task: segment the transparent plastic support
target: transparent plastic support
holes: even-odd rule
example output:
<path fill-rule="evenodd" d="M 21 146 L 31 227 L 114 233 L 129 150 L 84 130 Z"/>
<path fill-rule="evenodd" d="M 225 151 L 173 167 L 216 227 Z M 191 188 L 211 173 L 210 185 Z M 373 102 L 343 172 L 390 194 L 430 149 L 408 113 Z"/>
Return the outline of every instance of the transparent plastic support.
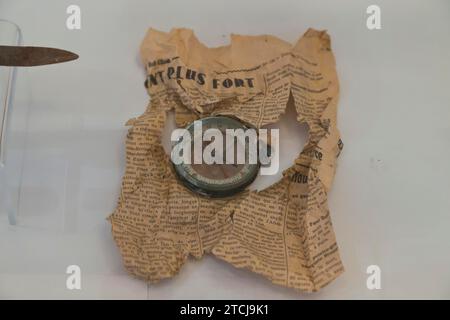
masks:
<path fill-rule="evenodd" d="M 11 67 L 0 66 L 0 214 L 6 213 L 10 224 L 15 226 L 18 212 L 21 177 L 22 157 L 17 155 L 23 153 L 23 148 L 17 144 L 17 139 L 14 139 L 12 132 L 13 132 L 11 121 L 17 68 Z M 5 20 L 0 19 L 0 45 L 20 45 L 21 41 L 21 33 L 20 29 L 15 23 Z"/>

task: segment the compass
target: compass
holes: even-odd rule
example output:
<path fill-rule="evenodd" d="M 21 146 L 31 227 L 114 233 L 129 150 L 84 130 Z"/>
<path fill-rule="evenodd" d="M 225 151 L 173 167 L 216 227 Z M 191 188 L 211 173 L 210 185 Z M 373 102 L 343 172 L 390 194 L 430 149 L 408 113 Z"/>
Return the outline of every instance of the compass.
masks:
<path fill-rule="evenodd" d="M 185 129 L 189 132 L 191 139 L 179 142 L 191 150 L 191 161 L 185 161 L 180 164 L 173 163 L 174 170 L 180 182 L 189 189 L 194 192 L 201 195 L 214 198 L 228 197 L 243 191 L 246 187 L 252 183 L 258 174 L 260 164 L 255 153 L 257 149 L 258 145 L 256 129 L 250 126 L 244 124 L 240 121 L 234 118 L 223 116 L 213 116 L 197 120 L 189 124 Z M 221 160 L 209 164 L 204 160 L 205 155 L 203 151 L 208 149 L 208 146 L 216 139 L 222 139 L 221 150 L 213 150 L 212 155 Z M 200 158 L 200 162 L 195 163 L 194 159 L 195 152 L 200 150 L 194 147 L 196 143 L 201 144 L 201 148 L 202 154 Z M 214 129 L 216 134 L 213 139 L 204 140 L 204 135 L 209 129 Z M 243 139 L 238 138 L 239 134 L 246 133 L 248 130 L 254 130 L 253 139 L 248 137 Z M 243 159 L 242 151 L 246 155 Z M 255 157 L 249 155 L 253 153 Z M 252 146 L 252 143 L 257 144 Z"/>

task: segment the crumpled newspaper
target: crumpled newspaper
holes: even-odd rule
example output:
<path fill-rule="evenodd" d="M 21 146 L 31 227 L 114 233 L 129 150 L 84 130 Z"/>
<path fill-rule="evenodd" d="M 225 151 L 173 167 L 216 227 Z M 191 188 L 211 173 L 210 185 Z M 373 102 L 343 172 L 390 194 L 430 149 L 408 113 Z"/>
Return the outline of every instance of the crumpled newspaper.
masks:
<path fill-rule="evenodd" d="M 154 282 L 176 275 L 190 255 L 199 259 L 207 252 L 240 268 L 245 268 L 262 275 L 277 284 L 305 291 L 317 291 L 337 277 L 343 270 L 327 204 L 327 195 L 334 177 L 337 158 L 343 145 L 336 124 L 336 115 L 339 87 L 329 36 L 326 32 L 310 29 L 293 45 L 270 35 L 256 36 L 231 35 L 231 45 L 210 49 L 197 40 L 192 30 L 175 28 L 167 34 L 150 28 L 141 46 L 141 55 L 149 76 L 146 82 L 151 101 L 143 115 L 126 122 L 130 127 L 126 143 L 126 169 L 117 208 L 109 218 L 114 238 L 121 252 L 126 269 L 132 274 L 149 282 Z M 177 125 L 182 128 L 194 120 L 211 115 L 231 115 L 258 128 L 278 121 L 288 104 L 293 104 L 297 113 L 297 120 L 309 126 L 309 141 L 291 168 L 285 170 L 280 181 L 261 191 L 246 191 L 231 198 L 219 199 L 204 198 L 190 191 L 178 182 L 169 159 L 161 145 L 161 135 L 168 111 L 174 110 Z"/>

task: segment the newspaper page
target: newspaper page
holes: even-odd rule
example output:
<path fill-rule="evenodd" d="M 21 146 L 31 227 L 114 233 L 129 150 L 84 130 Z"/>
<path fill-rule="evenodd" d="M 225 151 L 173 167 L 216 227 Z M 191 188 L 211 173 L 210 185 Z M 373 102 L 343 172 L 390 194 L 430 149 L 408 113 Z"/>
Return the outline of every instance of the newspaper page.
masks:
<path fill-rule="evenodd" d="M 239 268 L 244 268 L 261 275 L 276 284 L 308 292 L 317 291 L 329 283 L 344 271 L 339 254 L 327 202 L 327 195 L 334 177 L 337 158 L 343 146 L 336 123 L 336 116 L 339 87 L 329 35 L 324 31 L 310 29 L 293 45 L 270 35 L 254 36 L 231 35 L 231 45 L 209 49 L 197 39 L 191 29 L 174 29 L 167 33 L 149 29 L 141 46 L 141 55 L 148 74 L 146 84 L 151 100 L 143 115 L 126 122 L 130 127 L 126 141 L 126 167 L 117 208 L 109 218 L 114 238 L 123 257 L 124 265 L 130 273 L 151 283 L 176 275 L 190 256 L 199 259 L 205 254 L 211 254 Z M 245 191 L 231 198 L 213 199 L 200 196 L 188 190 L 177 179 L 170 161 L 161 144 L 161 136 L 168 111 L 174 110 L 177 126 L 183 127 L 197 119 L 213 115 L 231 115 L 258 128 L 278 121 L 289 103 L 295 107 L 298 122 L 307 124 L 309 128 L 309 140 L 292 167 L 285 171 L 280 181 L 261 191 Z"/>

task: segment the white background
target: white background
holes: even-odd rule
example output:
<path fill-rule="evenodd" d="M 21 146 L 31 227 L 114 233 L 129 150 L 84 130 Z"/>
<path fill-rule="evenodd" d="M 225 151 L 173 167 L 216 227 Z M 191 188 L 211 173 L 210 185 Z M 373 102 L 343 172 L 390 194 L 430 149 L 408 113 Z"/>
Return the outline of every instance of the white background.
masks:
<path fill-rule="evenodd" d="M 12 123 L 24 121 L 25 142 L 17 226 L 8 226 L 6 213 L 0 212 L 0 298 L 125 298 L 150 299 L 197 298 L 202 299 L 225 298 L 321 299 L 328 298 L 450 298 L 450 3 L 446 1 L 241 1 L 150 1 L 2 0 L 0 4 L 0 18 L 12 20 L 21 26 L 25 44 L 59 47 L 77 52 L 81 57 L 77 62 L 19 70 Z M 294 43 L 308 28 L 327 29 L 331 36 L 341 87 L 338 120 L 345 147 L 338 161 L 338 169 L 329 201 L 333 222 L 346 272 L 319 293 L 305 294 L 271 284 L 268 280 L 244 270 L 239 270 L 212 257 L 187 262 L 177 277 L 151 286 L 126 274 L 105 218 L 114 210 L 124 167 L 125 121 L 144 112 L 148 97 L 143 85 L 145 74 L 138 57 L 139 44 L 149 26 L 166 31 L 174 27 L 188 27 L 194 29 L 199 39 L 209 46 L 227 45 L 229 34 L 272 34 Z M 66 29 L 66 7 L 71 4 L 79 4 L 82 11 L 82 29 L 74 32 Z M 82 290 L 66 290 L 66 266 L 78 264 L 82 270 Z M 382 30 L 369 31 L 366 27 L 366 7 L 377 3 L 381 8 Z M 381 290 L 371 290 L 366 287 L 366 268 L 373 263 L 381 268 Z M 283 128 L 299 134 L 288 142 L 301 148 L 306 133 L 285 118 Z M 290 162 L 294 157 L 285 150 L 285 161 Z"/>

